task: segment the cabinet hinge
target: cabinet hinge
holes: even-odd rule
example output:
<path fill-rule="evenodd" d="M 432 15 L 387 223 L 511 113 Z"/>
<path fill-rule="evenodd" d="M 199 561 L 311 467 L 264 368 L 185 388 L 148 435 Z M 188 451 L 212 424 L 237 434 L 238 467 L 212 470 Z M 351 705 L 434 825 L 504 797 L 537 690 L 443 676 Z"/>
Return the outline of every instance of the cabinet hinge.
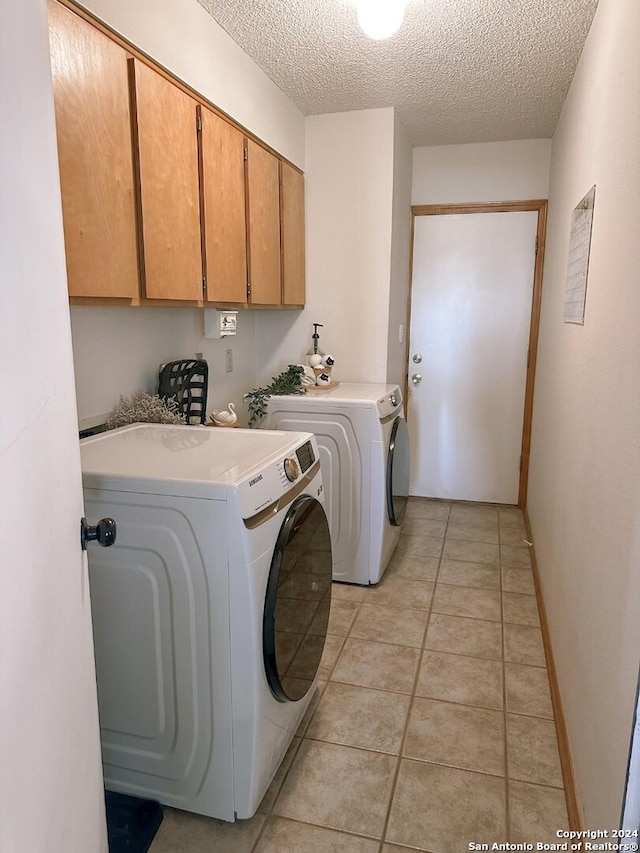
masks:
<path fill-rule="evenodd" d="M 206 278 L 204 275 L 202 279 L 202 284 L 203 292 L 207 293 L 206 292 L 207 288 L 207 283 Z"/>
<path fill-rule="evenodd" d="M 535 252 L 536 256 L 538 253 L 539 239 L 540 238 L 536 237 L 535 242 Z"/>
<path fill-rule="evenodd" d="M 251 295 L 251 283 L 249 282 L 247 282 L 247 296 L 250 297 Z"/>
<path fill-rule="evenodd" d="M 202 129 L 202 122 L 200 114 L 196 114 L 196 127 L 197 131 L 201 131 Z"/>
<path fill-rule="evenodd" d="M 245 161 L 248 160 L 248 150 L 245 146 L 244 151 L 244 159 Z"/>

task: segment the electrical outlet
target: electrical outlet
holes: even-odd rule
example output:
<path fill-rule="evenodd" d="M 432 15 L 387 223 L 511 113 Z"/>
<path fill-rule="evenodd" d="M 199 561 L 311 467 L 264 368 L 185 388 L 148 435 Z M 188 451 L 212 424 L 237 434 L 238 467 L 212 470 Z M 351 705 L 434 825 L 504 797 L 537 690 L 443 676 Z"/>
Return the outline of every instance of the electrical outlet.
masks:
<path fill-rule="evenodd" d="M 233 354 L 231 349 L 225 349 L 225 373 L 229 373 L 233 371 Z"/>
<path fill-rule="evenodd" d="M 201 352 L 196 352 L 195 355 L 196 360 L 203 360 L 203 353 Z"/>

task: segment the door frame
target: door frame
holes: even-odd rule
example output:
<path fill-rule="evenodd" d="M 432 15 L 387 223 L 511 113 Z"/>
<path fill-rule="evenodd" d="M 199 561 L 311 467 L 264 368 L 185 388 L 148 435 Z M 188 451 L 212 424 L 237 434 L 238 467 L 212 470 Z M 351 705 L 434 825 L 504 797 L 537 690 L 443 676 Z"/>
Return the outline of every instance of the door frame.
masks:
<path fill-rule="evenodd" d="M 502 202 L 426 205 L 411 205 L 410 263 L 409 282 L 407 301 L 405 348 L 405 366 L 404 383 L 405 415 L 408 419 L 409 395 L 409 364 L 411 329 L 411 315 L 413 280 L 415 219 L 419 216 L 451 215 L 473 213 L 520 212 L 537 211 L 536 249 L 526 378 L 518 501 L 518 507 L 525 508 L 527 495 L 534 389 L 539 331 L 548 201 L 544 199 Z"/>

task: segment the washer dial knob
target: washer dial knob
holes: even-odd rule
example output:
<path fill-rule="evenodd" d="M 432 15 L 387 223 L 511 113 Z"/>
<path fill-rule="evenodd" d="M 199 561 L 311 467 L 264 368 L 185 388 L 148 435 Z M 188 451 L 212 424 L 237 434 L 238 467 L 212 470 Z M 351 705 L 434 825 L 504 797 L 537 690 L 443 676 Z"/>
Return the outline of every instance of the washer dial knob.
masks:
<path fill-rule="evenodd" d="M 295 481 L 300 475 L 300 470 L 298 464 L 295 459 L 290 457 L 284 460 L 284 469 L 287 479 L 291 482 Z"/>
<path fill-rule="evenodd" d="M 394 406 L 394 407 L 398 405 L 397 400 L 395 393 L 392 393 L 389 398 L 389 400 L 392 406 Z"/>

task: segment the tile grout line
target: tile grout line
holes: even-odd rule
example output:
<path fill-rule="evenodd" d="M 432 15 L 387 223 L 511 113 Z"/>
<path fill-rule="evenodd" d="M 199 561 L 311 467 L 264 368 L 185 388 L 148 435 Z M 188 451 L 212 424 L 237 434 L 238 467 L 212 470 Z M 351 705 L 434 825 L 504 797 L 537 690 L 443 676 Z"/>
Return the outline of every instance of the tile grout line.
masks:
<path fill-rule="evenodd" d="M 314 823 L 308 819 L 306 820 L 301 818 L 281 815 L 270 813 L 255 813 L 264 816 L 265 819 L 256 840 L 253 845 L 246 853 L 255 853 L 258 843 L 264 833 L 264 829 L 268 819 L 273 817 L 291 823 L 301 826 L 339 834 L 377 843 L 378 839 L 365 833 L 323 824 Z M 148 852 L 153 853 L 153 849 Z"/>
<path fill-rule="evenodd" d="M 449 506 L 442 543 L 438 566 L 433 584 L 433 589 L 421 646 L 406 719 L 399 745 L 398 759 L 390 791 L 386 814 L 379 845 L 379 853 L 383 851 L 388 830 L 390 818 L 403 756 L 403 752 L 416 696 L 416 691 L 425 651 L 426 638 L 431 620 L 435 589 L 440 570 L 451 512 L 451 506 Z"/>
<path fill-rule="evenodd" d="M 507 676 L 505 634 L 503 575 L 501 534 L 502 530 L 501 514 L 498 509 L 498 539 L 500 574 L 500 598 L 501 606 L 502 660 L 503 682 L 503 712 L 504 734 L 504 756 L 505 778 L 505 825 L 507 842 L 511 842 L 510 788 L 509 769 L 508 730 L 508 718 L 507 709 L 508 705 L 507 694 Z"/>
<path fill-rule="evenodd" d="M 399 772 L 403 746 L 409 721 L 415 690 L 419 676 L 420 668 L 426 635 L 428 629 L 433 601 L 433 590 L 429 607 L 427 611 L 427 618 L 423 634 L 422 643 L 420 649 L 421 654 L 418 659 L 418 664 L 414 681 L 413 689 L 410 695 L 410 701 L 402 737 L 400 743 L 395 772 L 388 803 L 386 816 L 379 844 L 379 851 L 381 852 L 385 842 L 384 840 L 387 828 L 397 780 Z M 361 610 L 364 599 L 359 602 L 354 618 L 350 624 L 349 631 L 345 637 L 341 648 L 332 667 L 329 672 L 326 680 L 325 691 L 329 684 L 333 673 L 334 672 L 347 640 L 350 638 L 350 633 Z M 431 582 L 435 591 L 435 584 L 439 570 L 446 533 L 446 528 L 448 524 L 448 515 L 445 527 L 445 535 L 443 537 L 438 566 L 436 573 L 436 579 Z M 319 697 L 316 708 L 310 717 L 304 730 L 305 735 L 308 730 L 319 706 L 321 697 Z M 280 789 L 281 791 L 287 776 L 293 763 L 293 760 L 285 775 Z M 261 836 L 267 821 L 265 819 L 265 823 L 261 829 L 258 838 Z M 301 744 L 304 737 L 304 733 L 301 739 Z M 269 816 L 273 813 L 271 809 Z M 387 644 L 390 645 L 399 645 L 397 644 Z M 338 684 L 343 682 L 334 682 Z M 387 692 L 395 692 L 393 691 L 384 691 Z M 400 695 L 408 695 L 406 694 L 397 694 Z M 252 849 L 255 849 L 255 844 Z"/>
<path fill-rule="evenodd" d="M 315 706 L 299 736 L 300 742 L 281 781 L 280 785 L 271 805 L 267 812 L 263 813 L 265 818 L 253 844 L 250 849 L 250 853 L 256 851 L 270 819 L 274 814 L 273 810 L 294 764 L 299 751 L 305 739 L 305 735 L 308 730 L 330 682 L 330 679 L 344 648 L 347 637 L 342 637 L 343 642 L 334 662 L 327 674 L 324 687 L 320 689 L 317 685 L 318 693 Z M 354 617 L 350 626 L 350 630 L 360 611 L 363 601 L 358 601 Z M 291 742 L 297 737 L 297 729 Z M 325 638 L 329 636 L 336 636 L 327 634 Z"/>
<path fill-rule="evenodd" d="M 406 741 L 410 719 L 416 697 L 417 686 L 426 649 L 426 639 L 432 616 L 434 612 L 434 598 L 437 584 L 443 585 L 439 580 L 446 541 L 447 531 L 451 517 L 451 507 L 449 507 L 438 564 L 434 578 L 428 582 L 432 584 L 432 594 L 427 612 L 427 618 L 422 637 L 422 642 L 419 648 L 420 653 L 414 678 L 412 691 L 409 695 L 410 701 L 401 739 L 394 777 L 389 797 L 386 816 L 381 837 L 378 846 L 380 852 L 386 843 L 385 838 L 388 828 L 400 770 L 401 763 L 403 759 L 403 751 Z M 345 635 L 334 635 L 342 640 L 342 644 L 333 664 L 327 672 L 324 688 L 320 692 L 314 709 L 300 735 L 300 746 L 305 738 L 309 740 L 316 740 L 313 738 L 307 738 L 307 733 L 325 692 L 331 682 L 331 678 L 337 666 L 344 649 L 346 642 L 349 638 L 360 639 L 351 637 L 351 632 L 362 609 L 362 605 L 368 602 L 364 599 L 354 602 L 356 606 L 347 631 Z M 506 716 L 507 712 L 506 701 L 506 671 L 504 636 L 504 620 L 502 572 L 501 550 L 499 550 L 499 588 L 500 594 L 502 647 L 501 652 L 503 676 L 503 712 L 505 723 L 505 783 L 507 794 L 506 800 L 507 808 L 506 816 L 507 826 L 507 837 L 509 833 L 508 784 L 509 785 L 506 734 Z M 294 755 L 283 777 L 270 809 L 264 814 L 264 822 L 250 850 L 256 850 L 270 817 L 274 814 L 273 809 L 293 765 L 298 751 Z M 404 610 L 406 605 L 381 602 L 376 606 L 396 607 Z M 348 830 L 336 830 L 360 837 L 366 837 Z M 476 657 L 473 655 L 461 655 L 457 653 L 451 653 L 464 657 Z M 391 643 L 391 645 L 404 647 L 404 644 Z M 382 690 L 382 692 L 394 693 L 397 691 Z M 496 620 L 479 620 L 482 621 L 491 622 Z M 373 842 L 378 840 L 369 836 Z M 293 819 L 297 823 L 306 823 Z M 467 585 L 450 585 L 463 587 Z M 499 549 L 502 542 L 498 541 Z M 414 578 L 406 578 L 410 580 L 417 580 Z M 381 688 L 368 688 L 374 690 Z M 406 648 L 417 648 L 414 646 Z M 397 695 L 408 695 L 406 693 Z M 367 750 L 364 746 L 360 748 Z M 465 617 L 471 619 L 475 617 Z M 500 517 L 498 512 L 498 521 Z M 375 752 L 379 750 L 370 750 Z"/>
<path fill-rule="evenodd" d="M 427 613 L 427 618 L 424 629 L 420 649 L 421 654 L 419 658 L 411 694 L 409 706 L 397 757 L 396 768 L 387 806 L 387 812 L 379 844 L 379 849 L 381 852 L 384 845 L 384 839 L 391 811 L 397 778 L 400 768 L 400 762 L 402 758 L 402 749 L 409 721 L 410 714 L 416 687 L 420 672 L 420 665 L 427 631 L 429 626 L 429 622 L 431 611 L 433 604 L 433 590 Z M 331 682 L 331 678 L 338 664 L 338 662 L 348 639 L 359 639 L 355 637 L 351 637 L 351 632 L 361 610 L 364 603 L 365 603 L 364 598 L 357 602 L 357 607 L 346 636 L 342 637 L 343 642 L 339 652 L 332 666 L 327 675 L 325 687 L 319 697 L 315 708 L 308 721 L 301 738 L 301 745 L 311 725 L 314 716 L 319 706 L 323 694 Z M 273 805 L 261 829 L 255 844 L 252 850 L 254 850 L 264 830 L 267 820 L 273 813 Z M 278 794 L 278 796 L 293 765 L 293 760 L 283 778 Z M 438 561 L 438 569 L 436 572 L 436 580 L 437 577 L 443 550 L 445 537 L 443 535 L 442 544 Z M 386 645 L 392 645 L 399 648 L 405 645 L 393 643 L 389 643 Z M 381 602 L 380 606 L 387 606 L 391 607 L 402 605 L 385 604 Z M 429 581 L 435 590 L 435 581 Z M 394 693 L 396 692 L 387 690 L 382 692 Z M 417 613 L 425 611 L 416 609 Z M 376 751 L 370 750 L 360 747 L 366 751 Z M 333 682 L 340 685 L 343 682 Z M 274 806 L 277 799 L 277 795 L 274 801 Z M 406 696 L 406 693 L 402 694 L 396 694 Z M 445 534 L 447 528 L 445 524 Z M 416 648 L 414 646 L 406 648 Z M 312 737 L 307 739 L 314 740 Z M 321 743 L 326 741 L 317 741 Z M 364 639 L 363 642 L 368 642 Z"/>
<path fill-rule="evenodd" d="M 390 645 L 415 649 L 419 652 L 417 659 L 417 666 L 413 681 L 413 686 L 410 693 L 400 693 L 386 688 L 366 687 L 367 690 L 384 692 L 398 696 L 408 696 L 407 714 L 400 738 L 399 751 L 396 756 L 395 771 L 391 760 L 390 773 L 392 780 L 384 824 L 380 838 L 355 831 L 322 824 L 316 824 L 312 819 L 285 817 L 274 812 L 278 800 L 294 765 L 303 741 L 316 741 L 316 738 L 310 738 L 308 733 L 329 685 L 333 684 L 340 685 L 344 683 L 331 681 L 348 639 L 361 639 L 366 642 L 366 638 L 351 637 L 351 633 L 364 605 L 369 603 L 366 595 L 358 601 L 353 601 L 354 607 L 346 633 L 329 635 L 341 641 L 339 650 L 320 687 L 316 700 L 304 725 L 293 736 L 298 742 L 286 769 L 281 778 L 268 808 L 255 816 L 262 820 L 254 839 L 247 847 L 242 845 L 243 850 L 256 852 L 266 840 L 267 824 L 272 825 L 272 819 L 280 819 L 304 826 L 314 827 L 359 839 L 367 839 L 371 844 L 372 848 L 382 852 L 386 844 L 401 844 L 386 840 L 401 768 L 403 762 L 415 762 L 455 768 L 456 765 L 414 758 L 403 755 L 415 702 L 419 698 L 417 688 L 425 656 L 432 651 L 425 646 L 432 616 L 437 615 L 434 602 L 436 589 L 443 586 L 449 586 L 472 589 L 477 589 L 464 584 L 446 584 L 440 579 L 444 572 L 442 565 L 449 527 L 452 520 L 452 506 L 449 504 L 440 553 L 437 561 L 433 579 L 425 582 L 422 578 L 405 578 L 410 580 L 432 583 L 432 593 L 428 608 L 407 608 L 416 612 L 426 613 L 426 620 L 422 634 L 422 643 L 417 646 L 407 646 L 403 643 L 390 643 Z M 530 593 L 511 593 L 503 588 L 503 575 L 505 568 L 519 569 L 519 567 L 502 566 L 502 554 L 503 544 L 512 548 L 512 543 L 502 541 L 503 524 L 500 510 L 496 507 L 498 519 L 498 564 L 501 620 L 501 664 L 503 678 L 502 693 L 503 706 L 505 759 L 504 764 L 505 800 L 506 814 L 505 818 L 506 840 L 510 841 L 512 829 L 510 809 L 511 783 L 522 782 L 534 787 L 564 791 L 564 788 L 548 782 L 533 782 L 526 779 L 511 779 L 509 775 L 509 759 L 507 729 L 507 718 L 516 716 L 528 718 L 549 720 L 539 714 L 519 711 L 509 712 L 507 705 L 507 668 L 510 663 L 506 658 L 505 631 L 505 606 L 509 599 L 508 593 L 518 597 L 527 596 L 532 597 Z M 458 657 L 475 658 L 475 654 L 435 650 L 434 652 Z M 371 602 L 375 606 L 404 609 L 407 605 L 399 603 Z M 548 672 L 545 664 L 539 666 L 529 663 L 513 664 L 513 666 L 540 669 Z M 466 769 L 465 773 L 494 776 L 487 771 Z M 449 699 L 440 699 L 436 701 L 467 707 L 464 702 L 453 702 Z M 360 746 L 352 749 L 381 753 L 380 750 Z M 457 617 L 474 621 L 495 622 L 495 620 L 478 620 L 475 616 Z M 508 530 L 512 527 L 510 515 L 504 528 Z M 417 558 L 422 561 L 423 569 L 428 558 L 421 555 Z M 527 626 L 524 622 L 515 622 L 512 624 Z M 476 658 L 478 660 L 493 660 L 489 658 Z M 383 753 L 393 757 L 395 753 Z M 334 741 L 323 741 L 318 742 L 332 743 Z M 374 641 L 384 643 L 384 639 Z M 433 564 L 429 570 L 433 572 Z"/>

